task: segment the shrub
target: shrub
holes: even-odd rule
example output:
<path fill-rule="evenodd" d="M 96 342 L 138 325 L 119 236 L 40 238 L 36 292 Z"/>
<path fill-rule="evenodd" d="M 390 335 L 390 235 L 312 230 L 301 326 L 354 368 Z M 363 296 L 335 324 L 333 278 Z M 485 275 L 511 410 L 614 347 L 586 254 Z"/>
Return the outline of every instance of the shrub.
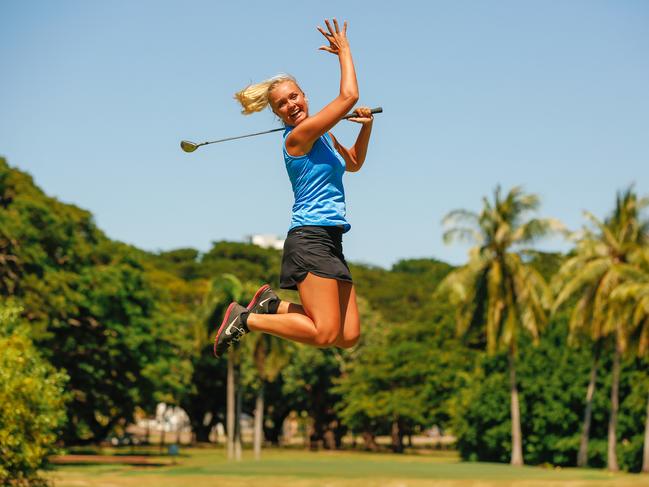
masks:
<path fill-rule="evenodd" d="M 14 306 L 0 305 L 0 484 L 29 485 L 39 484 L 43 482 L 38 476 L 38 469 L 42 467 L 48 455 L 53 452 L 58 430 L 65 420 L 64 397 L 63 387 L 68 377 L 59 372 L 40 356 L 28 335 L 27 328 L 16 326 L 19 309 Z"/>

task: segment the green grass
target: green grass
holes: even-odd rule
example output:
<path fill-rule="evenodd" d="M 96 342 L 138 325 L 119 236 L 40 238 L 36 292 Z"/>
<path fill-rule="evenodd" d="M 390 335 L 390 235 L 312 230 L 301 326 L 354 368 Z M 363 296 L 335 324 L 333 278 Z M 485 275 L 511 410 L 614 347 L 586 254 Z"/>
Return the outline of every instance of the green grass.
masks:
<path fill-rule="evenodd" d="M 189 487 L 226 486 L 299 487 L 316 486 L 320 487 L 375 486 L 404 487 L 409 486 L 470 487 L 514 486 L 527 487 L 554 486 L 589 487 L 602 486 L 649 487 L 649 475 L 611 474 L 605 471 L 589 469 L 553 469 L 537 467 L 514 468 L 507 465 L 483 463 L 463 463 L 452 452 L 440 452 L 429 455 L 402 455 L 353 452 L 314 452 L 276 449 L 264 450 L 261 461 L 254 461 L 251 451 L 245 451 L 242 462 L 227 462 L 223 449 L 183 448 L 177 464 L 158 467 L 136 467 L 125 465 L 86 465 L 60 466 L 45 475 L 58 487 L 145 487 L 149 485 L 160 487 L 172 486 Z M 169 458 L 161 458 L 166 463 Z"/>

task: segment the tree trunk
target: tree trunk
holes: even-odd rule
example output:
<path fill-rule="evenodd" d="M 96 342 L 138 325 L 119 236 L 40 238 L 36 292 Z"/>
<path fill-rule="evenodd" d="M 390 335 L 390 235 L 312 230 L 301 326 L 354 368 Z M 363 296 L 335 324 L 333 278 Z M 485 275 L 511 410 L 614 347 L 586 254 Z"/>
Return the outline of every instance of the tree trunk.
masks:
<path fill-rule="evenodd" d="M 256 400 L 254 420 L 254 455 L 257 461 L 261 458 L 261 451 L 263 439 L 263 435 L 264 399 L 264 386 L 262 381 Z"/>
<path fill-rule="evenodd" d="M 619 387 L 620 365 L 620 358 L 621 352 L 619 348 L 619 344 L 616 343 L 614 356 L 612 376 L 611 395 L 611 407 L 608 430 L 608 441 L 607 464 L 609 470 L 614 472 L 619 471 L 619 467 L 616 452 L 616 436 L 617 418 L 619 406 Z"/>
<path fill-rule="evenodd" d="M 649 473 L 649 396 L 648 394 L 647 403 L 647 411 L 645 425 L 644 447 L 643 454 L 643 459 L 642 472 Z"/>
<path fill-rule="evenodd" d="M 307 429 L 307 442 L 309 450 L 314 451 L 318 451 L 322 442 L 322 433 L 319 428 L 317 420 L 314 418 L 312 423 Z"/>
<path fill-rule="evenodd" d="M 323 445 L 324 449 L 333 450 L 337 449 L 336 438 L 335 432 L 328 426 L 323 433 L 322 437 Z"/>
<path fill-rule="evenodd" d="M 234 366 L 233 362 L 234 360 L 232 349 L 228 354 L 227 373 L 227 401 L 226 424 L 227 446 L 227 456 L 228 460 L 232 460 L 234 457 L 234 440 L 235 418 L 235 389 Z"/>
<path fill-rule="evenodd" d="M 198 426 L 194 423 L 192 424 L 193 436 L 193 443 L 200 442 L 205 442 L 205 443 L 210 441 L 209 439 L 210 435 L 211 425 L 203 426 L 202 423 Z M 218 437 L 217 442 L 218 444 Z"/>
<path fill-rule="evenodd" d="M 404 449 L 403 444 L 403 429 L 401 428 L 400 421 L 397 419 L 392 422 L 391 434 L 392 442 L 392 449 L 394 453 L 403 453 Z"/>
<path fill-rule="evenodd" d="M 161 429 L 159 442 L 159 446 L 160 452 L 163 452 L 165 443 L 166 423 L 166 406 L 165 404 L 165 408 L 161 416 Z"/>
<path fill-rule="evenodd" d="M 343 438 L 348 431 L 346 427 L 345 428 L 337 418 L 331 424 L 333 425 L 333 429 L 335 442 L 335 448 L 338 449 L 342 448 L 343 444 Z"/>
<path fill-rule="evenodd" d="M 511 407 L 512 446 L 511 459 L 510 464 L 516 466 L 523 465 L 522 442 L 522 436 L 520 418 L 520 410 L 518 393 L 516 381 L 515 364 L 513 350 L 510 350 L 508 357 L 509 361 L 510 377 Z"/>
<path fill-rule="evenodd" d="M 374 452 L 379 450 L 374 433 L 372 431 L 366 430 L 368 431 L 363 431 L 362 436 L 363 440 L 365 444 L 365 449 L 369 451 L 374 451 Z"/>
<path fill-rule="evenodd" d="M 242 389 L 240 386 L 240 369 L 235 373 L 236 395 L 235 424 L 234 433 L 234 455 L 236 461 L 241 461 L 242 457 L 241 421 L 242 397 Z"/>
<path fill-rule="evenodd" d="M 577 459 L 577 467 L 583 467 L 587 466 L 588 460 L 588 450 L 589 436 L 592 414 L 592 403 L 595 390 L 597 373 L 600 351 L 600 347 L 596 345 L 586 397 L 586 404 L 583 421 L 582 431 Z"/>

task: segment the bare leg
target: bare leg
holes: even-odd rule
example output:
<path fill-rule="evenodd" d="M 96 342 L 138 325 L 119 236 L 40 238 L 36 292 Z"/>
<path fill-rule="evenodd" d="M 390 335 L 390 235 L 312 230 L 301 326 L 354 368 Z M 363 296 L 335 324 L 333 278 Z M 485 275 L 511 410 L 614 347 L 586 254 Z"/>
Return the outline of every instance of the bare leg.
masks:
<path fill-rule="evenodd" d="M 297 285 L 302 306 L 290 303 L 282 302 L 276 315 L 249 314 L 247 322 L 250 331 L 260 331 L 302 343 L 322 347 L 331 346 L 336 342 L 341 332 L 341 312 L 338 283 L 335 279 L 323 278 L 309 273 L 303 281 Z"/>
<path fill-rule="evenodd" d="M 339 297 L 341 320 L 343 324 L 334 345 L 341 348 L 351 348 L 357 343 L 360 337 L 360 321 L 356 298 L 356 293 L 353 284 L 342 281 L 338 281 Z M 281 301 L 276 314 L 297 313 L 308 316 L 301 305 L 285 301 Z"/>
<path fill-rule="evenodd" d="M 357 343 L 360 337 L 360 320 L 357 306 L 355 289 L 352 283 L 342 281 L 338 281 L 340 310 L 342 326 L 336 341 L 335 345 L 342 348 L 351 348 Z"/>

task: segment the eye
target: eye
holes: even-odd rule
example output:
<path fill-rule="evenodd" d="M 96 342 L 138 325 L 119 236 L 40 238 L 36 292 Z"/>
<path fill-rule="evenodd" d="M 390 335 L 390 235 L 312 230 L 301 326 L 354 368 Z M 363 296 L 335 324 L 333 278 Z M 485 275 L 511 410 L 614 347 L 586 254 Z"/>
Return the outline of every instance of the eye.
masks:
<path fill-rule="evenodd" d="M 290 96 L 291 99 L 296 99 L 298 95 L 296 94 L 298 93 L 292 93 Z"/>

